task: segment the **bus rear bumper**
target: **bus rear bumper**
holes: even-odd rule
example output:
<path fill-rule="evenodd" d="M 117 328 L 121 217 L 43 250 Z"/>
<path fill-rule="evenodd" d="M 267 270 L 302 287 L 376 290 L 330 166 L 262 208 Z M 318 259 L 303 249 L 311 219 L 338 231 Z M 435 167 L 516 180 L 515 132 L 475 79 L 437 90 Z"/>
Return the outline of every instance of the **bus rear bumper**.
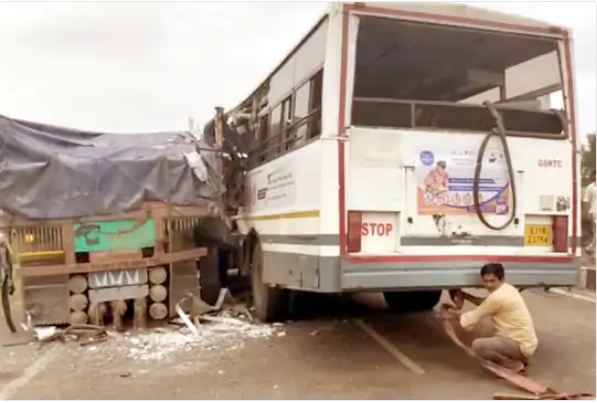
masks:
<path fill-rule="evenodd" d="M 340 283 L 342 291 L 373 291 L 411 289 L 455 288 L 480 286 L 480 269 L 484 263 L 498 260 L 493 258 L 486 261 L 462 261 L 452 260 L 444 262 L 440 260 L 429 262 L 394 262 L 374 261 L 352 261 L 349 257 L 341 260 L 341 276 Z M 506 270 L 506 280 L 513 285 L 531 287 L 562 286 L 573 286 L 577 281 L 579 263 L 572 259 L 568 262 L 530 261 L 520 261 L 502 262 Z"/>

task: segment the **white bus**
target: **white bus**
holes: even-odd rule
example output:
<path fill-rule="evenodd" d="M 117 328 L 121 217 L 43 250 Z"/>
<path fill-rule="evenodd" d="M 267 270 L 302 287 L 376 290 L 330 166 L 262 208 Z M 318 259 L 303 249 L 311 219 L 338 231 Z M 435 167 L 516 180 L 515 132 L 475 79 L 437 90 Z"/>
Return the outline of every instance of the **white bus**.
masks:
<path fill-rule="evenodd" d="M 567 285 L 575 284 L 579 233 L 578 143 L 576 131 L 570 31 L 541 22 L 463 5 L 424 3 L 332 3 L 323 17 L 248 98 L 226 113 L 250 145 L 244 187 L 244 201 L 233 221 L 244 237 L 257 315 L 262 320 L 272 320 L 283 312 L 289 289 L 330 293 L 382 290 L 390 309 L 430 309 L 438 302 L 442 289 L 480 285 L 479 268 L 490 261 L 503 263 L 508 281 L 520 287 Z"/>

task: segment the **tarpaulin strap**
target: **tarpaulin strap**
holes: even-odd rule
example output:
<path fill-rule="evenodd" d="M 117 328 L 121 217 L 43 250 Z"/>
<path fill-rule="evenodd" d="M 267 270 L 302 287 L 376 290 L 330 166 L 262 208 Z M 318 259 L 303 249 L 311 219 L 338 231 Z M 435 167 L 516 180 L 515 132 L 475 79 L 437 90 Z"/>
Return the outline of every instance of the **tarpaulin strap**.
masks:
<path fill-rule="evenodd" d="M 572 394 L 560 393 L 555 391 L 549 387 L 541 384 L 521 374 L 508 369 L 490 361 L 484 359 L 476 354 L 471 348 L 461 341 L 456 332 L 454 324 L 451 320 L 442 320 L 443 326 L 447 334 L 453 342 L 470 356 L 478 360 L 482 366 L 499 377 L 506 380 L 512 384 L 532 394 L 534 399 L 559 400 L 593 400 L 596 398 L 589 394 Z M 495 397 L 500 399 L 499 395 Z"/>

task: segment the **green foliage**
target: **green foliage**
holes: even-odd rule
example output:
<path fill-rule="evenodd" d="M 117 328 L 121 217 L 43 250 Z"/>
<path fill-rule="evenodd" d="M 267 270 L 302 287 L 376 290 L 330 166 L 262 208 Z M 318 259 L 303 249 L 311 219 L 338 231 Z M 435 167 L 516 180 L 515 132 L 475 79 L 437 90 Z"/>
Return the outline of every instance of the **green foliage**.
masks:
<path fill-rule="evenodd" d="M 588 146 L 583 147 L 581 158 L 582 185 L 583 187 L 587 185 L 589 181 L 590 172 L 596 168 L 596 133 L 592 133 L 587 136 L 588 140 Z"/>

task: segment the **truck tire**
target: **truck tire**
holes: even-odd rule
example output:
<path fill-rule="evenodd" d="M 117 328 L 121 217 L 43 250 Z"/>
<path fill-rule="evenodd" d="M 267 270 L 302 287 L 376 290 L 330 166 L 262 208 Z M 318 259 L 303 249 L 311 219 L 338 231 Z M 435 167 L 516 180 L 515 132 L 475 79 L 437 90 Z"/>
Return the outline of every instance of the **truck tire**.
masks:
<path fill-rule="evenodd" d="M 399 292 L 401 291 L 384 292 L 384 298 L 390 310 L 394 312 L 400 312 L 419 311 L 430 310 L 439 302 L 441 295 L 441 290 L 427 290 L 423 291 L 407 291 Z"/>
<path fill-rule="evenodd" d="M 216 247 L 210 247 L 208 254 L 199 260 L 200 278 L 199 276 L 200 294 L 202 300 L 210 305 L 214 305 L 218 298 L 220 291 L 223 286 L 223 281 L 220 264 L 220 250 Z"/>
<path fill-rule="evenodd" d="M 193 238 L 195 245 L 199 247 L 204 246 L 211 247 L 216 246 L 221 250 L 229 250 L 232 248 L 236 247 L 235 241 L 230 230 L 224 221 L 217 217 L 204 217 L 194 229 Z"/>
<path fill-rule="evenodd" d="M 254 242 L 251 258 L 251 286 L 256 317 L 262 322 L 270 322 L 278 320 L 282 318 L 288 305 L 288 291 L 283 289 L 271 287 L 263 282 L 263 269 L 264 269 L 262 248 L 259 241 Z"/>

